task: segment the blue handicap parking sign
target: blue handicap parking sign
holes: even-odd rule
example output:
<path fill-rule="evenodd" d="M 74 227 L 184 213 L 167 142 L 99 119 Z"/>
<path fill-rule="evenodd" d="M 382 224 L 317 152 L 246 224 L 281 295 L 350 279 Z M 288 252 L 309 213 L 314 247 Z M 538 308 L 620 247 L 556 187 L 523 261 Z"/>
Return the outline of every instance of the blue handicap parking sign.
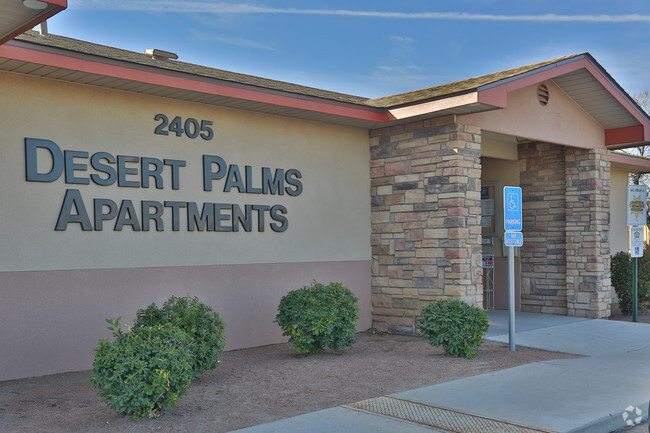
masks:
<path fill-rule="evenodd" d="M 520 187 L 504 187 L 504 227 L 505 231 L 518 232 L 522 230 L 522 191 Z"/>

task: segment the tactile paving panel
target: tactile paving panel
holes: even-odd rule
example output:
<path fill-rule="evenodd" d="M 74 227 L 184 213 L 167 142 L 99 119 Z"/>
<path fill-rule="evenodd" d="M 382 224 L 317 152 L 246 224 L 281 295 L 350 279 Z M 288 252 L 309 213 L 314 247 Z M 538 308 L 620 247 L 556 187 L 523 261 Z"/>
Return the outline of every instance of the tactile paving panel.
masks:
<path fill-rule="evenodd" d="M 546 430 L 538 429 L 490 419 L 451 410 L 387 396 L 357 402 L 343 406 L 349 408 L 383 415 L 450 432 L 467 433 L 556 433 Z"/>

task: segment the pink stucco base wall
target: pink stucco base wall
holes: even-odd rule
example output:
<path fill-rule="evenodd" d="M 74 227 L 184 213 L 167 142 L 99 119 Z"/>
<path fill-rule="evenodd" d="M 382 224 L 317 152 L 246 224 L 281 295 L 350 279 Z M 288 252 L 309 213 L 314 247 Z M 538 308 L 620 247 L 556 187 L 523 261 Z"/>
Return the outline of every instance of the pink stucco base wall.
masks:
<path fill-rule="evenodd" d="M 5 380 L 87 369 L 91 368 L 98 339 L 111 337 L 104 319 L 123 316 L 122 323 L 132 324 L 137 310 L 155 301 L 159 306 L 170 296 L 196 296 L 219 312 L 226 323 L 227 350 L 258 346 L 286 341 L 277 325 L 273 323 L 279 301 L 288 291 L 302 287 L 314 280 L 324 283 L 339 281 L 351 289 L 359 299 L 360 315 L 358 330 L 365 330 L 371 326 L 370 261 L 350 261 L 346 262 L 328 262 L 116 269 L 15 272 L 0 272 L 0 380 Z"/>

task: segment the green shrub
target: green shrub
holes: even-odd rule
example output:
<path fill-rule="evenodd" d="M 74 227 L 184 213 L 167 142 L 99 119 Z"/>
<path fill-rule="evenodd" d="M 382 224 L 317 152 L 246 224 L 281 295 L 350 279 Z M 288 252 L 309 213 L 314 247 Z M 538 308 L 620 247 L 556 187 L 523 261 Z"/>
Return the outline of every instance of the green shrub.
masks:
<path fill-rule="evenodd" d="M 326 347 L 336 352 L 342 352 L 344 348 L 351 346 L 355 341 L 358 312 L 358 300 L 351 291 L 340 283 L 331 283 L 327 286 L 313 281 L 311 285 L 290 292 L 282 298 L 278 308 L 278 313 L 274 321 L 281 327 L 284 336 L 289 336 L 289 341 L 296 351 L 304 353 L 322 353 Z"/>
<path fill-rule="evenodd" d="M 632 315 L 632 260 L 631 255 L 627 252 L 622 251 L 611 257 L 611 281 L 617 295 L 621 312 L 626 315 Z M 638 296 L 638 312 L 642 312 L 647 311 L 650 307 L 650 251 L 646 247 L 643 257 L 637 258 L 638 268 L 637 272 L 638 280 L 637 288 Z"/>
<path fill-rule="evenodd" d="M 488 329 L 488 315 L 482 308 L 472 306 L 461 300 L 445 298 L 422 307 L 418 324 L 421 335 L 428 337 L 431 345 L 435 347 L 442 346 L 446 353 L 464 357 L 468 359 L 474 357 L 478 348 L 482 343 L 482 339 Z"/>
<path fill-rule="evenodd" d="M 180 298 L 173 296 L 166 301 L 161 310 L 153 303 L 145 309 L 138 310 L 134 327 L 170 323 L 184 330 L 192 338 L 192 343 L 189 347 L 192 357 L 192 370 L 195 378 L 204 372 L 214 369 L 219 365 L 221 355 L 225 345 L 225 338 L 224 334 L 225 324 L 218 314 L 210 307 L 204 304 L 196 297 L 191 298 L 187 297 Z"/>
<path fill-rule="evenodd" d="M 119 329 L 119 319 L 106 319 L 112 326 L 114 341 L 100 339 L 93 365 L 93 371 L 90 381 L 98 389 L 101 400 L 122 416 L 131 416 L 135 419 L 159 417 L 166 409 L 174 407 L 179 399 L 189 388 L 193 378 L 191 363 L 191 355 L 188 348 L 192 341 L 185 331 L 171 324 L 159 324 L 152 326 L 143 326 L 124 333 Z"/>

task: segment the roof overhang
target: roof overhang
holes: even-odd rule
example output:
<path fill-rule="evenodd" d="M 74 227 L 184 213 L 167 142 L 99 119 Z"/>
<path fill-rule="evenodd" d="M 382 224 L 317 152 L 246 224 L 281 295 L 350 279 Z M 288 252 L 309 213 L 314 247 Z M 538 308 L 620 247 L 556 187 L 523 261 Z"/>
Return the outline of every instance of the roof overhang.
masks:
<path fill-rule="evenodd" d="M 634 173 L 650 173 L 650 158 L 626 153 L 618 151 L 611 153 L 611 164 L 612 168 L 617 168 Z"/>
<path fill-rule="evenodd" d="M 197 68 L 183 69 L 189 64 L 144 61 L 141 54 L 120 51 L 125 55 L 106 55 L 102 47 L 70 39 L 64 47 L 52 42 L 55 37 L 39 38 L 32 35 L 0 45 L 0 70 L 68 82 L 155 96 L 315 121 L 368 129 L 380 128 L 428 118 L 479 113 L 508 108 L 508 94 L 522 88 L 551 80 L 603 129 L 606 147 L 614 149 L 650 144 L 650 118 L 589 54 L 576 55 L 433 88 L 373 100 L 345 95 L 334 95 L 330 92 L 262 79 L 256 81 L 195 72 Z M 76 44 L 96 47 L 89 51 L 85 48 L 77 49 Z M 62 5 L 66 0 L 48 0 Z"/>
<path fill-rule="evenodd" d="M 370 129 L 383 126 L 386 122 L 394 119 L 386 110 L 353 103 L 343 102 L 310 95 L 211 78 L 163 68 L 65 50 L 58 48 L 17 39 L 0 46 L 0 70 L 62 81 L 161 97 L 258 112 L 334 124 Z"/>
<path fill-rule="evenodd" d="M 386 104 L 396 100 L 400 103 L 388 108 L 388 112 L 398 121 L 454 114 L 458 115 L 473 114 L 508 108 L 508 95 L 514 91 L 550 80 L 562 90 L 571 100 L 600 126 L 604 133 L 604 146 L 611 149 L 626 148 L 650 144 L 650 120 L 647 113 L 641 108 L 589 54 L 580 54 L 538 64 L 437 87 L 379 99 L 374 102 Z M 450 93 L 442 95 L 439 89 L 449 87 Z M 420 99 L 415 102 L 407 100 L 409 95 Z"/>
<path fill-rule="evenodd" d="M 647 113 L 640 107 L 589 54 L 580 54 L 551 63 L 471 88 L 462 88 L 463 82 L 456 83 L 456 87 L 461 87 L 461 91 L 450 95 L 440 95 L 420 102 L 400 104 L 387 110 L 396 120 L 415 119 L 435 116 L 472 114 L 508 108 L 508 94 L 517 90 L 551 80 L 556 85 L 604 130 L 604 144 L 607 148 L 614 149 L 626 148 L 650 144 L 650 120 Z M 418 92 L 426 97 L 425 90 Z M 436 88 L 432 88 L 430 93 L 435 93 Z"/>
<path fill-rule="evenodd" d="M 414 120 L 419 118 L 428 117 L 435 113 L 436 117 L 440 116 L 469 114 L 486 111 L 494 110 L 500 108 L 491 104 L 482 102 L 478 91 L 469 92 L 424 102 L 411 104 L 387 109 L 394 120 L 400 121 L 405 119 Z"/>
<path fill-rule="evenodd" d="M 6 42 L 32 28 L 65 9 L 67 6 L 67 0 L 39 0 L 34 2 L 37 8 L 30 7 L 25 5 L 22 0 L 0 0 L 0 45 Z"/>
<path fill-rule="evenodd" d="M 589 54 L 583 54 L 521 75 L 486 85 L 477 89 L 479 102 L 501 108 L 507 108 L 507 96 L 509 92 L 546 81 L 551 80 L 603 128 L 605 135 L 605 146 L 612 149 L 631 147 L 650 144 L 650 118 L 633 100 Z"/>

